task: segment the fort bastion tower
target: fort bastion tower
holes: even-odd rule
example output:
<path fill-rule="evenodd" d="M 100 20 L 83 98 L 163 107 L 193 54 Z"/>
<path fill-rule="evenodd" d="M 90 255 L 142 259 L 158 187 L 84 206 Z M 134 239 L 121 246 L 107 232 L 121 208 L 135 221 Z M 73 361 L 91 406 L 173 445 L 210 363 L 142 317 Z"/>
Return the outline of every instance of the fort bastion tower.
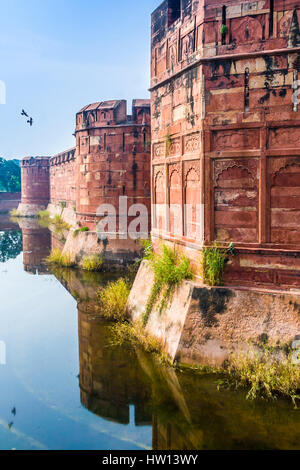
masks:
<path fill-rule="evenodd" d="M 76 201 L 77 219 L 80 224 L 95 229 L 95 223 L 102 218 L 97 216 L 99 204 L 111 204 L 116 210 L 119 218 L 119 198 L 126 195 L 128 199 L 128 207 L 134 204 L 145 204 L 150 216 L 150 143 L 151 139 L 150 124 L 150 100 L 133 100 L 132 115 L 127 115 L 127 104 L 125 100 L 115 100 L 113 101 L 99 102 L 85 106 L 76 116 L 76 134 L 77 182 Z"/>
<path fill-rule="evenodd" d="M 47 208 L 51 216 L 60 215 L 76 232 L 76 238 L 70 232 L 64 249 L 79 259 L 88 254 L 102 253 L 107 261 L 117 265 L 136 260 L 142 250 L 137 237 L 149 237 L 151 217 L 150 170 L 151 129 L 150 124 L 150 99 L 137 99 L 133 101 L 131 116 L 127 114 L 127 100 L 115 100 L 90 104 L 81 109 L 76 116 L 76 146 L 52 157 L 27 157 L 22 160 L 22 199 L 19 210 L 21 216 L 34 217 L 39 211 Z M 137 220 L 135 237 L 128 237 L 131 222 L 137 219 L 145 221 L 141 225 Z M 112 227 L 104 224 L 99 228 L 99 223 L 113 213 L 115 214 Z M 86 230 L 83 234 L 80 229 Z"/>
<path fill-rule="evenodd" d="M 296 0 L 262 0 L 252 1 L 230 0 L 166 0 L 152 13 L 151 64 L 152 174 L 152 192 L 154 205 L 152 236 L 155 244 L 162 239 L 182 247 L 196 265 L 197 254 L 203 245 L 217 241 L 225 247 L 232 242 L 238 249 L 238 255 L 229 263 L 226 283 L 280 287 L 284 288 L 300 287 L 300 232 L 299 228 L 300 204 L 300 109 L 299 101 L 300 39 L 300 3 Z M 181 209 L 175 213 L 168 208 L 173 206 Z M 189 205 L 189 210 L 184 210 L 184 204 Z"/>

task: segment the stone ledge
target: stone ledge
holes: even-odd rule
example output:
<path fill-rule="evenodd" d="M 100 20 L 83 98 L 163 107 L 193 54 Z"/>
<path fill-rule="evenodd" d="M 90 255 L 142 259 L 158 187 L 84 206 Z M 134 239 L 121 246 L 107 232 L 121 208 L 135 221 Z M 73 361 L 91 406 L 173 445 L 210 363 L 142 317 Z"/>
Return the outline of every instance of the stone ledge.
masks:
<path fill-rule="evenodd" d="M 212 365 L 221 365 L 233 351 L 250 350 L 250 341 L 257 342 L 263 337 L 267 338 L 270 343 L 289 343 L 295 340 L 300 333 L 300 294 L 293 293 L 261 291 L 250 289 L 238 289 L 230 287 L 218 287 L 214 288 L 198 285 L 192 282 L 186 281 L 175 292 L 171 302 L 166 310 L 160 314 L 157 309 L 153 309 L 145 328 L 148 333 L 162 340 L 164 350 L 172 359 L 182 363 L 193 364 L 201 363 Z M 136 321 L 141 318 L 153 285 L 153 274 L 148 262 L 143 260 L 137 275 L 129 297 L 129 304 L 132 320 Z"/>

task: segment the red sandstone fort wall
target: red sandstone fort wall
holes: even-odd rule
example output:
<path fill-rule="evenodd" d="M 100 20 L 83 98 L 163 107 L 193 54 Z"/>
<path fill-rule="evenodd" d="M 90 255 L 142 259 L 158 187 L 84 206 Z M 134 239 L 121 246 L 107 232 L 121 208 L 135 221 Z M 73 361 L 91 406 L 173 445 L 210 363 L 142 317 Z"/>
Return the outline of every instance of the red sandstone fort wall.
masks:
<path fill-rule="evenodd" d="M 165 1 L 152 15 L 151 111 L 152 115 L 152 180 L 153 202 L 158 205 L 154 219 L 153 235 L 190 246 L 201 247 L 201 243 L 210 243 L 216 240 L 225 245 L 232 241 L 239 249 L 239 254 L 228 267 L 227 282 L 234 283 L 277 285 L 282 287 L 299 286 L 300 234 L 299 226 L 300 204 L 300 110 L 297 102 L 300 56 L 300 10 L 296 1 L 223 1 L 221 7 L 219 1 L 181 1 L 181 15 L 172 23 L 172 7 L 177 2 Z M 168 219 L 165 204 L 191 204 L 194 210 L 187 214 L 182 210 L 180 217 L 180 234 L 174 234 L 172 216 Z M 199 241 L 196 237 L 195 214 L 197 204 L 204 204 L 203 235 Z M 221 24 L 226 24 L 227 33 L 222 36 Z"/>
<path fill-rule="evenodd" d="M 77 187 L 76 205 L 77 209 L 77 218 L 80 223 L 95 229 L 95 223 L 101 219 L 96 216 L 100 204 L 111 204 L 115 209 L 118 217 L 123 214 L 119 214 L 119 198 L 127 195 L 129 207 L 134 204 L 142 204 L 146 206 L 149 216 L 149 227 L 150 225 L 150 142 L 151 138 L 150 129 L 150 104 L 148 100 L 134 100 L 133 105 L 132 116 L 127 116 L 126 101 L 112 101 L 101 103 L 95 103 L 84 108 L 77 114 L 76 121 Z"/>
<path fill-rule="evenodd" d="M 75 148 L 73 148 L 57 155 L 51 158 L 50 163 L 50 203 L 58 206 L 76 209 L 76 163 Z"/>

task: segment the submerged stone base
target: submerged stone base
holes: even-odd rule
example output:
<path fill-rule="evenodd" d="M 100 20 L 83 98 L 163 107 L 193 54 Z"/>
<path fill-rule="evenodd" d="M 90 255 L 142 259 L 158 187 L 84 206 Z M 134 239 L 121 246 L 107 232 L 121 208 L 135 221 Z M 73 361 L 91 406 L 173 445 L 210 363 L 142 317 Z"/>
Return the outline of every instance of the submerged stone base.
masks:
<path fill-rule="evenodd" d="M 110 269 L 115 267 L 119 269 L 135 262 L 141 257 L 142 248 L 139 240 L 123 239 L 118 238 L 116 239 L 107 238 L 101 239 L 100 235 L 96 232 L 76 232 L 72 229 L 68 234 L 64 248 L 62 253 L 69 253 L 79 263 L 85 256 L 97 254 L 103 258 L 104 268 Z"/>
<path fill-rule="evenodd" d="M 256 342 L 267 341 L 272 344 L 277 342 L 281 344 L 292 342 L 300 336 L 300 291 L 290 292 L 283 292 L 260 290 L 248 288 L 231 288 L 224 287 L 212 288 L 185 281 L 175 292 L 167 309 L 161 313 L 154 308 L 147 323 L 146 329 L 149 333 L 162 341 L 164 350 L 172 359 L 182 363 L 193 364 L 199 363 L 213 365 L 221 365 L 229 356 L 231 352 L 251 349 L 250 342 Z M 129 305 L 133 321 L 140 319 L 145 309 L 153 284 L 153 274 L 148 262 L 143 260 L 129 297 Z"/>
<path fill-rule="evenodd" d="M 73 208 L 68 207 L 64 208 L 63 209 L 61 205 L 58 205 L 50 203 L 47 207 L 47 210 L 52 218 L 56 215 L 57 215 L 61 216 L 64 221 L 73 227 L 76 227 L 76 213 Z"/>
<path fill-rule="evenodd" d="M 48 207 L 44 204 L 28 204 L 20 203 L 18 207 L 19 216 L 23 217 L 34 218 L 32 217 L 37 217 L 37 213 L 42 210 L 44 210 Z"/>

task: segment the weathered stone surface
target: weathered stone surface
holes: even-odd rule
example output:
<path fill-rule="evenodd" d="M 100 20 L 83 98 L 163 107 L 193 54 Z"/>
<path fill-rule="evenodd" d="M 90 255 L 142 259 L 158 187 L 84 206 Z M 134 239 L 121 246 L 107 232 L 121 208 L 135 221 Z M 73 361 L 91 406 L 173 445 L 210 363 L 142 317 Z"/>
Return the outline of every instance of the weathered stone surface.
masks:
<path fill-rule="evenodd" d="M 299 23 L 300 11 L 296 0 L 270 2 L 266 0 L 257 2 L 225 1 L 221 4 L 213 0 L 190 1 L 186 3 L 169 0 L 163 2 L 152 14 L 151 83 L 152 158 L 152 201 L 155 205 L 152 232 L 156 246 L 158 240 L 169 240 L 177 246 L 190 247 L 194 243 L 194 255 L 189 256 L 193 262 L 203 244 L 209 244 L 216 240 L 225 245 L 232 241 L 241 249 L 249 248 L 280 250 L 285 264 L 290 263 L 290 287 L 300 284 L 300 272 L 295 277 L 294 260 L 289 254 L 300 249 L 299 201 L 300 193 L 300 153 L 299 148 L 300 110 L 298 106 L 300 37 Z M 261 276 L 262 285 L 280 287 L 289 285 L 287 268 L 284 277 L 271 275 L 268 279 Z M 243 272 L 242 283 L 256 285 L 259 273 L 250 267 Z M 168 207 L 171 203 L 183 208 L 176 216 L 179 230 L 174 231 L 174 220 L 168 214 Z M 226 284 L 236 284 L 236 273 L 227 272 Z M 201 215 L 198 224 L 204 228 L 197 232 L 195 223 L 197 208 Z M 183 210 L 184 203 L 193 205 L 190 214 Z M 222 36 L 221 31 L 222 24 L 227 26 L 227 33 Z M 199 269 L 198 280 L 203 275 Z M 193 172 L 192 183 L 188 178 Z"/>
<path fill-rule="evenodd" d="M 50 182 L 49 173 L 50 157 L 25 157 L 21 162 L 21 177 L 22 191 L 21 204 L 19 205 L 18 210 L 21 215 L 25 217 L 34 217 L 38 211 L 46 209 L 50 199 Z"/>
<path fill-rule="evenodd" d="M 97 254 L 101 256 L 104 262 L 104 266 L 106 269 L 123 267 L 138 260 L 141 252 L 141 243 L 137 240 L 125 239 L 121 239 L 118 237 L 115 239 L 111 239 L 101 238 L 97 232 L 79 232 L 75 237 L 72 229 L 68 234 L 62 251 L 69 254 L 76 259 L 77 263 L 81 261 L 83 257 L 93 254 Z"/>
<path fill-rule="evenodd" d="M 249 340 L 258 343 L 263 336 L 272 344 L 279 343 L 291 343 L 300 333 L 300 293 L 276 292 L 269 292 L 261 290 L 223 287 L 211 288 L 194 284 L 186 280 L 175 292 L 166 311 L 160 312 L 158 307 L 154 308 L 147 323 L 146 329 L 149 333 L 162 341 L 164 349 L 173 360 L 189 364 L 200 363 L 216 365 L 222 364 L 232 351 L 247 350 L 251 348 Z M 129 299 L 129 306 L 133 321 L 140 319 L 145 309 L 153 284 L 153 274 L 147 261 L 143 261 L 136 278 Z"/>

